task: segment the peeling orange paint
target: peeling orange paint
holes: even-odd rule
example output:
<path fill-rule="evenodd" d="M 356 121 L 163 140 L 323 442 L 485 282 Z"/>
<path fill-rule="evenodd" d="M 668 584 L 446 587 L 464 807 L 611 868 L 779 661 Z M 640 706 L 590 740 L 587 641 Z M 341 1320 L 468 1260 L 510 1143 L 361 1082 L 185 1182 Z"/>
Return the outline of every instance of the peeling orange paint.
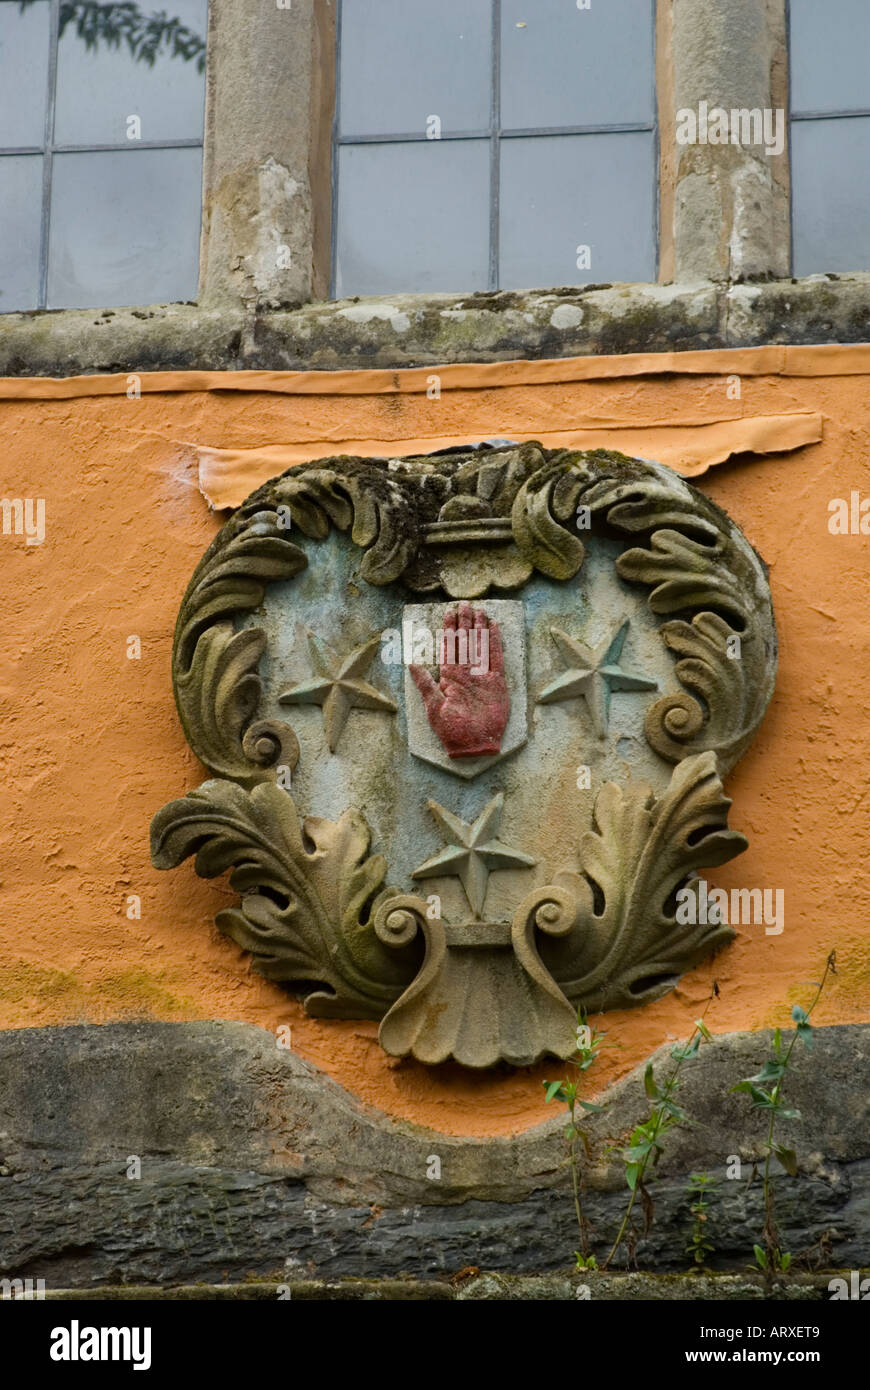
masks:
<path fill-rule="evenodd" d="M 5 602 L 0 647 L 0 756 L 5 793 L 0 881 L 0 1028 L 140 1017 L 239 1020 L 270 1030 L 290 1023 L 294 1049 L 364 1101 L 405 1120 L 454 1134 L 493 1135 L 517 1132 L 546 1118 L 541 1079 L 560 1074 L 560 1064 L 480 1075 L 388 1059 L 377 1045 L 375 1023 L 312 1021 L 281 989 L 252 974 L 246 957 L 213 928 L 214 913 L 234 898 L 224 881 L 200 882 L 189 863 L 168 875 L 150 867 L 147 829 L 156 809 L 200 783 L 204 773 L 184 741 L 172 698 L 169 668 L 175 614 L 190 575 L 221 522 L 204 506 L 189 445 L 238 450 L 291 439 L 300 421 L 324 439 L 344 418 L 332 397 L 195 388 L 144 392 L 138 401 L 104 395 L 21 399 L 0 392 L 3 496 L 46 500 L 46 539 L 40 546 L 0 533 Z M 778 937 L 749 926 L 715 962 L 692 973 L 672 995 L 647 1008 L 598 1019 L 612 1044 L 592 1075 L 598 1091 L 668 1039 L 687 1035 L 716 975 L 722 992 L 707 1018 L 716 1033 L 788 1022 L 790 1003 L 806 998 L 829 950 L 836 946 L 841 969 L 818 1009 L 819 1022 L 851 1022 L 870 1018 L 868 735 L 870 731 L 870 536 L 829 534 L 828 502 L 856 490 L 870 497 L 870 374 L 826 375 L 823 356 L 816 376 L 753 375 L 742 380 L 744 410 L 761 416 L 816 410 L 825 419 L 823 440 L 795 452 L 722 464 L 698 484 L 741 525 L 769 565 L 781 646 L 780 677 L 772 705 L 756 743 L 729 779 L 733 826 L 749 835 L 748 852 L 709 876 L 718 886 L 785 889 L 785 931 Z M 739 371 L 740 354 L 720 353 L 717 373 L 513 384 L 500 399 L 512 421 L 534 410 L 568 427 L 585 417 L 630 419 L 642 441 L 645 422 L 705 417 L 725 403 L 724 372 Z M 407 437 L 459 436 L 493 406 L 492 367 L 476 389 L 464 369 L 463 388 L 432 403 L 425 398 L 361 397 L 371 439 L 383 420 L 395 442 L 398 414 L 407 418 Z M 127 659 L 128 637 L 141 638 L 141 659 Z M 130 895 L 141 899 L 141 918 L 127 916 Z"/>

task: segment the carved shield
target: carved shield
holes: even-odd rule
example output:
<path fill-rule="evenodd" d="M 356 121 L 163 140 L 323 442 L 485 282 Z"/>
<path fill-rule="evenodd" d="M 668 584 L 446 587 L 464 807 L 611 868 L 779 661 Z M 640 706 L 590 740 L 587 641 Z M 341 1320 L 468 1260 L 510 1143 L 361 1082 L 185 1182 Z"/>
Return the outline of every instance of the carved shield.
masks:
<path fill-rule="evenodd" d="M 473 613 L 484 614 L 489 623 L 475 627 L 472 618 L 466 634 L 450 622 L 451 614 L 458 612 L 457 605 L 415 604 L 404 606 L 402 627 L 402 658 L 405 669 L 403 690 L 408 732 L 408 748 L 412 755 L 468 780 L 519 749 L 527 739 L 527 684 L 524 610 L 521 601 L 491 600 L 472 609 Z M 466 684 L 471 702 L 479 702 L 492 670 L 496 642 L 490 640 L 490 631 L 498 634 L 504 680 L 505 726 L 491 752 L 464 747 L 460 756 L 453 756 L 433 725 L 420 689 L 418 672 L 430 667 L 433 680 L 446 684 L 442 671 L 452 669 L 459 681 Z M 460 710 L 459 735 L 463 732 Z"/>
<path fill-rule="evenodd" d="M 188 740 L 212 777 L 156 814 L 151 830 L 154 863 L 169 868 L 194 853 L 197 872 L 208 877 L 229 870 L 241 903 L 217 914 L 217 926 L 251 953 L 257 970 L 300 991 L 312 1015 L 380 1019 L 380 1042 L 389 1052 L 435 1063 L 452 1058 L 475 1068 L 571 1054 L 579 1008 L 591 1012 L 649 1002 L 733 934 L 727 925 L 676 921 L 674 894 L 745 848 L 745 838 L 729 828 L 721 779 L 751 743 L 772 693 L 776 662 L 775 628 L 764 566 L 736 526 L 706 498 L 665 467 L 610 453 L 551 452 L 528 443 L 402 460 L 328 459 L 292 470 L 257 490 L 223 528 L 193 576 L 179 614 L 172 667 L 177 703 Z"/>

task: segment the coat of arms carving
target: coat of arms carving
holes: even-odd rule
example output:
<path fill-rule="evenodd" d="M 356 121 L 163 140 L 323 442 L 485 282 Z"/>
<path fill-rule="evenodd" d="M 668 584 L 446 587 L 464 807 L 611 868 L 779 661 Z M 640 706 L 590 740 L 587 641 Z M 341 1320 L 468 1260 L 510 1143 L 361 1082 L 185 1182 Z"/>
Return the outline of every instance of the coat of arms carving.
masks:
<path fill-rule="evenodd" d="M 460 449 L 406 460 L 328 459 L 293 469 L 258 489 L 224 526 L 192 576 L 178 619 L 173 658 L 175 696 L 187 739 L 211 777 L 157 813 L 152 826 L 153 862 L 169 869 L 193 853 L 200 876 L 230 872 L 240 903 L 217 914 L 217 926 L 251 955 L 255 969 L 297 991 L 313 1016 L 376 1019 L 385 1051 L 434 1064 L 450 1059 L 477 1068 L 571 1054 L 578 1014 L 645 1004 L 673 988 L 682 974 L 734 937 L 725 923 L 681 921 L 676 896 L 700 885 L 698 871 L 731 860 L 748 842 L 729 825 L 722 780 L 752 741 L 772 694 L 776 665 L 775 627 L 765 567 L 739 529 L 706 497 L 665 467 L 607 452 L 550 451 L 529 443 Z"/>

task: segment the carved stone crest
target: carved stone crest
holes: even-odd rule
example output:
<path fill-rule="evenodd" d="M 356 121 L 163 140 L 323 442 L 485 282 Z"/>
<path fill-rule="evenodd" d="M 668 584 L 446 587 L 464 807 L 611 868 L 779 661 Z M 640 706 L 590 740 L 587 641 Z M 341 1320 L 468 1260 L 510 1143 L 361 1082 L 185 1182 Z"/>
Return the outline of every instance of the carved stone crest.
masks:
<path fill-rule="evenodd" d="M 745 837 L 730 829 L 722 779 L 750 745 L 773 693 L 777 642 L 765 568 L 741 532 L 713 503 L 665 467 L 607 452 L 548 451 L 530 442 L 394 460 L 328 459 L 291 470 L 257 490 L 226 524 L 193 574 L 179 614 L 172 661 L 176 699 L 186 738 L 211 775 L 199 788 L 157 812 L 152 825 L 152 860 L 167 869 L 191 854 L 202 877 L 229 871 L 240 905 L 219 912 L 217 926 L 250 954 L 257 971 L 298 991 L 313 1016 L 379 1019 L 381 1044 L 390 1054 L 485 1068 L 502 1060 L 519 1066 L 574 1050 L 577 1014 L 647 1003 L 734 935 L 723 923 L 679 921 L 676 892 L 698 890 L 698 869 L 718 866 L 746 848 Z"/>

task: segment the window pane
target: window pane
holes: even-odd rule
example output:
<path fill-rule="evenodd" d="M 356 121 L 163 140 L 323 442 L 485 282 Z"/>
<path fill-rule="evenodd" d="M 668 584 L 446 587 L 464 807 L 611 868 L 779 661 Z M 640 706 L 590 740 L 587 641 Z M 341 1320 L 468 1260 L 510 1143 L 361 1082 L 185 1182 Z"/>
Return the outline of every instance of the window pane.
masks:
<path fill-rule="evenodd" d="M 870 117 L 795 121 L 791 126 L 791 173 L 793 208 L 793 273 L 798 276 L 829 271 L 870 270 L 870 217 L 868 213 L 868 188 L 870 184 Z"/>
<path fill-rule="evenodd" d="M 0 313 L 31 309 L 37 305 L 39 282 L 39 257 L 43 158 L 38 156 L 0 156 Z"/>
<path fill-rule="evenodd" d="M 22 12 L 16 0 L 4 0 L 0 5 L 0 147 L 43 146 L 46 114 L 50 8 L 47 0 L 42 0 Z"/>
<path fill-rule="evenodd" d="M 500 286 L 511 289 L 569 285 L 607 281 L 650 281 L 655 279 L 654 200 L 655 142 L 653 132 L 506 139 L 501 142 L 500 253 Z M 578 246 L 590 248 L 590 267 L 578 268 Z"/>
<path fill-rule="evenodd" d="M 792 112 L 870 109 L 870 5 L 867 0 L 791 0 L 791 32 L 790 75 Z"/>
<path fill-rule="evenodd" d="M 486 288 L 488 280 L 489 182 L 489 141 L 460 141 L 344 146 L 339 149 L 339 203 L 336 290 L 337 297 L 405 291 L 470 291 Z"/>
<path fill-rule="evenodd" d="M 199 252 L 202 155 L 200 149 L 170 149 L 55 155 L 50 230 L 48 308 L 146 304 L 192 299 L 196 296 Z"/>
<path fill-rule="evenodd" d="M 443 132 L 487 130 L 490 125 L 492 0 L 378 0 L 343 0 L 341 16 L 340 82 L 340 122 L 342 134 L 400 134 L 425 133 L 429 116 L 439 116 Z"/>
<path fill-rule="evenodd" d="M 579 10 L 573 0 L 502 0 L 501 77 L 502 128 L 521 129 L 566 125 L 641 124 L 653 121 L 653 16 L 651 0 L 594 0 L 590 9 Z"/>
<path fill-rule="evenodd" d="M 133 58 L 124 42 L 116 50 L 102 42 L 91 51 L 70 24 L 59 41 L 55 127 L 56 144 L 83 144 L 128 143 L 128 116 L 140 117 L 142 141 L 202 138 L 205 80 L 196 61 L 170 56 L 164 44 L 152 67 Z M 205 40 L 207 19 L 207 0 L 173 0 L 170 6 L 143 4 L 145 13 L 163 9 Z"/>

